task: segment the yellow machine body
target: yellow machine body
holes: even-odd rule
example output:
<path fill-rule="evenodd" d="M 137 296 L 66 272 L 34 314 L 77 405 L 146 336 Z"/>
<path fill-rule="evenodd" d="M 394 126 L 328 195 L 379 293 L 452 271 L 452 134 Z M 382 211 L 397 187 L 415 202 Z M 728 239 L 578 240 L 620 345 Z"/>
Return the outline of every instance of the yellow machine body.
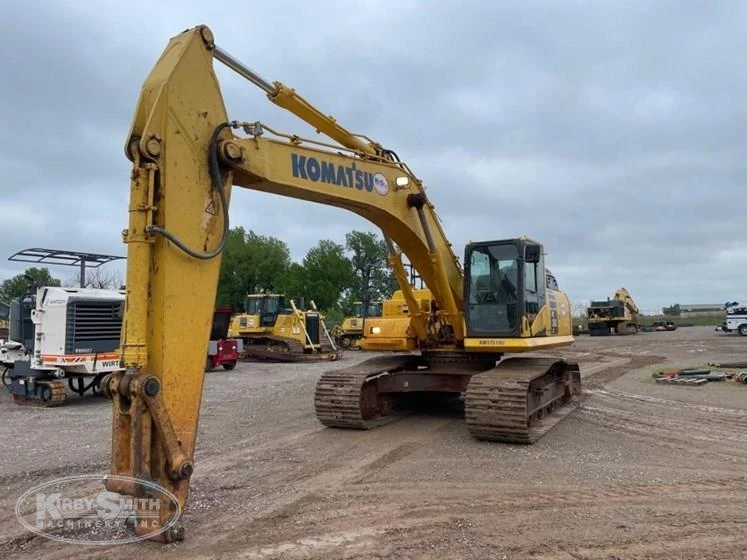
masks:
<path fill-rule="evenodd" d="M 344 318 L 341 325 L 336 325 L 331 331 L 337 342 L 344 348 L 351 348 L 355 349 L 359 348 L 359 341 L 364 335 L 364 321 L 368 318 L 381 316 L 383 302 L 379 301 L 374 301 L 369 303 L 366 310 L 364 307 L 364 303 L 360 301 L 353 302 L 353 315 Z"/>
<path fill-rule="evenodd" d="M 359 342 L 360 349 L 375 351 L 393 351 L 408 352 L 415 351 L 418 347 L 418 339 L 416 333 L 411 327 L 411 315 L 409 305 L 402 290 L 395 290 L 390 298 L 383 302 L 382 316 L 378 317 L 369 317 L 365 319 L 363 336 Z M 428 314 L 433 300 L 430 290 L 412 288 L 412 295 L 416 303 L 416 313 Z"/>

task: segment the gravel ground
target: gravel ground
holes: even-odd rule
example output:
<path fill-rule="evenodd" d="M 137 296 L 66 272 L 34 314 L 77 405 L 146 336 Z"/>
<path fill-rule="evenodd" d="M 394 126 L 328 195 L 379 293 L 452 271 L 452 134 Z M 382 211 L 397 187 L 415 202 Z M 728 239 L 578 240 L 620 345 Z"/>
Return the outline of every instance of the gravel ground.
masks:
<path fill-rule="evenodd" d="M 747 385 L 714 382 L 700 388 L 654 384 L 651 373 L 665 366 L 700 366 L 712 361 L 747 359 L 746 338 L 716 332 L 709 326 L 624 337 L 578 337 L 575 345 L 558 353 L 580 361 L 586 392 L 580 407 L 532 447 L 475 442 L 467 432 L 460 409 L 437 409 L 367 432 L 324 429 L 313 416 L 313 392 L 316 379 L 330 364 L 242 364 L 232 372 L 207 372 L 191 495 L 185 516 L 186 541 L 171 546 L 148 542 L 106 547 L 63 544 L 30 534 L 14 517 L 17 497 L 33 486 L 63 475 L 108 471 L 111 403 L 101 397 L 73 397 L 61 408 L 45 410 L 17 407 L 3 391 L 0 395 L 0 433 L 4 446 L 0 461 L 0 558 L 101 558 L 105 557 L 349 559 L 399 558 L 550 559 L 726 559 L 747 558 Z M 339 368 L 372 355 L 348 352 Z"/>

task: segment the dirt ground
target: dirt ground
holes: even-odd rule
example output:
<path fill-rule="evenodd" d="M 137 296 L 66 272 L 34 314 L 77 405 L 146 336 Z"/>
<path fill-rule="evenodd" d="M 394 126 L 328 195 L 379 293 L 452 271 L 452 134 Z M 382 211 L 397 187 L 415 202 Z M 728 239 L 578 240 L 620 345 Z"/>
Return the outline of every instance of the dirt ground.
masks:
<path fill-rule="evenodd" d="M 747 338 L 715 332 L 711 326 L 623 337 L 578 337 L 575 346 L 559 353 L 580 361 L 586 394 L 579 408 L 533 446 L 483 443 L 469 437 L 459 408 L 434 410 L 367 432 L 326 429 L 315 420 L 312 394 L 317 377 L 331 364 L 243 364 L 231 373 L 220 370 L 207 373 L 191 494 L 185 517 L 186 541 L 170 545 L 148 542 L 106 547 L 63 544 L 30 534 L 14 517 L 17 497 L 33 486 L 62 475 L 108 471 L 111 403 L 102 397 L 72 397 L 64 407 L 46 410 L 17 407 L 3 391 L 0 398 L 0 558 L 58 559 L 62 558 L 411 559 L 725 559 L 747 558 L 747 386 L 729 382 L 690 387 L 654 384 L 651 373 L 665 366 L 701 366 L 710 361 L 747 360 Z M 349 365 L 371 355 L 348 351 L 339 366 Z"/>

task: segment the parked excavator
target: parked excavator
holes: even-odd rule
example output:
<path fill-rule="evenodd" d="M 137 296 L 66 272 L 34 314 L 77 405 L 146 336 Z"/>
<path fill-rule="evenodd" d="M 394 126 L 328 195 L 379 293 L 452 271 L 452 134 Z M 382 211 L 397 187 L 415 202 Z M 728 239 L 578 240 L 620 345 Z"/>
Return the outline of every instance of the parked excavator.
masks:
<path fill-rule="evenodd" d="M 323 317 L 312 300 L 310 309 L 299 309 L 291 298 L 286 306 L 285 294 L 248 294 L 244 312 L 233 316 L 229 330 L 229 336 L 243 340 L 242 359 L 257 361 L 290 362 L 314 360 L 338 360 L 341 354 L 325 325 Z"/>
<path fill-rule="evenodd" d="M 613 333 L 620 335 L 636 334 L 640 330 L 639 313 L 639 308 L 625 288 L 619 288 L 614 294 L 612 299 L 609 298 L 605 301 L 592 301 L 587 309 L 588 332 L 592 336 L 607 336 Z"/>
<path fill-rule="evenodd" d="M 180 515 L 188 496 L 204 377 L 203 372 L 222 253 L 229 226 L 229 207 L 232 185 L 338 207 L 355 213 L 381 228 L 390 253 L 389 257 L 410 313 L 410 325 L 418 340 L 419 354 L 372 357 L 355 366 L 323 373 L 317 383 L 314 402 L 317 418 L 323 425 L 340 428 L 370 429 L 397 419 L 397 399 L 414 391 L 465 395 L 465 423 L 473 438 L 498 442 L 534 443 L 571 411 L 582 388 L 578 364 L 555 357 L 505 357 L 512 354 L 547 350 L 572 344 L 570 303 L 567 295 L 548 284 L 543 245 L 529 237 L 468 242 L 461 267 L 421 182 L 395 152 L 366 137 L 352 133 L 282 83 L 266 81 L 215 44 L 210 28 L 201 25 L 173 36 L 143 85 L 124 151 L 132 163 L 128 227 L 122 234 L 127 247 L 127 293 L 122 345 L 123 371 L 110 374 L 104 386 L 113 403 L 113 433 L 111 475 L 106 482 L 107 490 L 137 497 L 151 497 L 146 486 L 128 477 L 149 480 L 176 496 L 176 505 L 165 499 L 159 513 L 161 531 L 153 533 L 154 523 L 136 503 L 134 532 L 165 543 L 185 538 Z M 275 131 L 264 123 L 229 120 L 213 65 L 216 59 L 264 90 L 271 101 L 296 115 L 335 142 L 317 141 Z M 419 307 L 401 264 L 404 252 L 433 294 L 433 304 L 427 311 Z"/>

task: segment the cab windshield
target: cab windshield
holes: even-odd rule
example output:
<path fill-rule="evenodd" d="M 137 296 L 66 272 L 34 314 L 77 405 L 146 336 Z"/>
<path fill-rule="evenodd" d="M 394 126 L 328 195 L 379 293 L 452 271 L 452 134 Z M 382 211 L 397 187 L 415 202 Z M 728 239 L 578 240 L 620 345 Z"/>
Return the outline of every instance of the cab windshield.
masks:
<path fill-rule="evenodd" d="M 517 247 L 511 243 L 500 245 L 474 247 L 470 257 L 470 270 L 468 312 L 467 321 L 472 332 L 489 334 L 513 332 L 518 326 L 518 275 L 519 267 Z"/>
<path fill-rule="evenodd" d="M 247 298 L 246 307 L 246 314 L 275 314 L 279 312 L 283 303 L 280 297 L 275 296 L 273 297 L 251 297 Z"/>

